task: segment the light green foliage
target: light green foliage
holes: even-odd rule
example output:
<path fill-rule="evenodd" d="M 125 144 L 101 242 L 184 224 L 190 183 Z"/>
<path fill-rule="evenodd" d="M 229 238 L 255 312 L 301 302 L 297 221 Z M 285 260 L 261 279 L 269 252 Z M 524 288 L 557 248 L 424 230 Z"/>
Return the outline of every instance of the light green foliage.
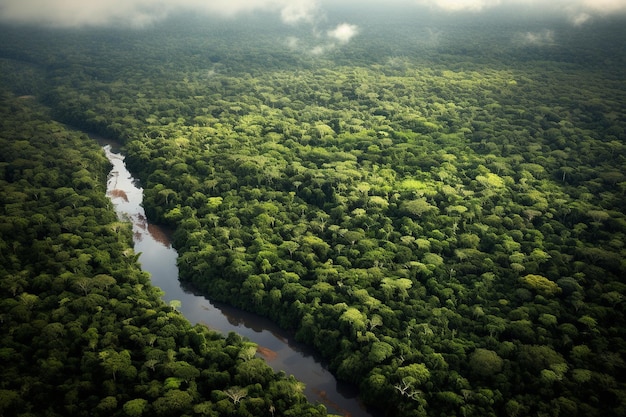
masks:
<path fill-rule="evenodd" d="M 357 309 L 352 307 L 348 307 L 346 311 L 342 313 L 339 319 L 340 321 L 348 324 L 350 328 L 351 328 L 355 331 L 364 330 L 365 328 L 365 318 L 363 314 Z"/>
<path fill-rule="evenodd" d="M 393 354 L 393 347 L 387 343 L 383 342 L 374 342 L 371 347 L 371 350 L 368 356 L 368 359 L 376 363 L 382 362 L 388 358 Z"/>
<path fill-rule="evenodd" d="M 418 199 L 404 202 L 402 208 L 409 214 L 418 217 L 418 218 L 427 213 L 436 210 L 436 207 L 432 205 L 422 198 Z"/>
<path fill-rule="evenodd" d="M 161 299 L 162 291 L 150 286 L 147 274 L 141 271 L 131 247 L 131 229 L 119 222 L 105 194 L 105 181 L 110 167 L 95 141 L 49 120 L 45 111 L 33 102 L 13 98 L 3 92 L 0 98 L 0 145 L 3 149 L 3 160 L 0 164 L 0 199 L 8 199 L 9 208 L 0 212 L 0 315 L 7 330 L 0 338 L 0 378 L 4 387 L 0 391 L 0 415 L 77 415 L 87 413 L 94 416 L 191 415 L 194 405 L 203 404 L 202 414 L 218 416 L 217 405 L 208 401 L 211 390 L 230 389 L 233 380 L 270 385 L 287 379 L 275 373 L 261 360 L 249 360 L 240 367 L 231 352 L 247 352 L 242 340 L 227 341 L 203 327 L 194 328 L 175 310 L 181 303 L 173 300 L 168 307 Z M 305 402 L 301 392 L 274 402 L 275 392 L 257 393 L 256 403 L 276 403 L 276 414 L 307 415 L 309 409 L 322 416 L 316 407 Z M 15 208 L 24 221 L 6 217 Z M 191 213 L 188 206 L 180 206 L 180 214 Z M 203 246 L 202 256 L 211 252 L 209 246 Z M 27 160 L 29 168 L 17 168 Z M 179 140 L 180 149 L 189 145 Z M 185 167 L 177 165 L 177 172 Z"/>
<path fill-rule="evenodd" d="M 398 368 L 397 373 L 398 377 L 403 381 L 411 385 L 415 388 L 417 388 L 426 383 L 430 377 L 430 372 L 427 367 L 423 364 L 417 363 L 412 364 Z"/>
<path fill-rule="evenodd" d="M 136 399 L 130 400 L 124 404 L 123 409 L 126 414 L 130 417 L 140 417 L 144 412 L 148 403 L 147 400 L 140 398 Z"/>
<path fill-rule="evenodd" d="M 105 351 L 100 352 L 99 355 L 102 365 L 114 380 L 118 374 L 126 375 L 132 373 L 134 368 L 132 367 L 130 353 L 127 349 L 119 352 L 110 349 Z"/>
<path fill-rule="evenodd" d="M 415 13 L 392 17 L 394 24 L 382 13 L 363 25 L 357 41 L 316 56 L 283 49 L 293 28 L 248 19 L 245 33 L 234 25 L 163 21 L 152 32 L 116 32 L 114 44 L 106 33 L 2 30 L 0 80 L 19 80 L 6 85 L 14 89 L 44 88 L 40 94 L 63 122 L 124 141 L 127 163 L 144 188 L 146 215 L 174 227 L 181 279 L 212 297 L 268 316 L 325 355 L 332 370 L 362 388 L 364 399 L 397 416 L 577 415 L 619 415 L 621 410 L 624 310 L 621 280 L 625 273 L 624 157 L 626 136 L 622 49 L 613 40 L 624 30 L 618 18 L 576 27 L 554 23 L 559 45 L 527 44 L 538 22 L 527 26 L 521 17 L 512 24 L 451 25 L 439 33 L 436 19 L 418 25 Z M 39 415 L 72 414 L 72 409 L 95 410 L 102 399 L 115 396 L 119 415 L 126 400 L 150 399 L 142 413 L 185 415 L 318 415 L 318 408 L 306 406 L 296 383 L 270 375 L 242 342 L 230 337 L 229 344 L 208 332 L 199 338 L 150 292 L 130 302 L 128 289 L 147 282 L 128 247 L 130 231 L 118 223 L 103 195 L 108 166 L 93 143 L 44 118 L 28 116 L 34 101 L 10 98 L 2 103 L 2 132 L 0 241 L 2 321 L 10 330 L 3 339 L 8 358 L 28 351 L 33 365 L 46 370 L 45 389 L 36 389 L 27 365 L 2 372 L 6 401 L 23 415 L 31 404 L 52 404 Z M 233 384 L 250 390 L 236 402 L 226 394 Z M 89 387 L 98 378 L 107 383 L 100 391 Z M 48 400 L 61 389 L 63 400 Z"/>
<path fill-rule="evenodd" d="M 480 184 L 487 188 L 494 189 L 503 189 L 505 185 L 504 181 L 501 177 L 496 174 L 492 173 L 487 173 L 484 175 L 479 175 L 475 178 Z"/>
<path fill-rule="evenodd" d="M 405 299 L 408 295 L 408 290 L 412 287 L 413 283 L 411 280 L 404 278 L 383 278 L 381 287 L 389 297 L 396 295 L 400 297 L 401 299 Z"/>
<path fill-rule="evenodd" d="M 252 359 L 255 355 L 257 351 L 257 344 L 248 343 L 243 346 L 238 355 L 238 357 L 244 360 L 245 361 Z"/>
<path fill-rule="evenodd" d="M 222 204 L 223 198 L 219 196 L 215 196 L 217 197 L 209 197 L 207 203 L 207 208 L 211 210 L 213 210 L 217 208 Z"/>
<path fill-rule="evenodd" d="M 520 279 L 524 285 L 540 294 L 548 296 L 552 296 L 557 294 L 561 292 L 561 289 L 558 284 L 540 275 L 532 274 L 528 274 L 521 278 Z"/>
<path fill-rule="evenodd" d="M 175 389 L 166 392 L 163 396 L 156 399 L 152 405 L 153 408 L 159 416 L 164 416 L 176 414 L 183 414 L 190 408 L 193 401 L 192 398 L 188 392 Z"/>

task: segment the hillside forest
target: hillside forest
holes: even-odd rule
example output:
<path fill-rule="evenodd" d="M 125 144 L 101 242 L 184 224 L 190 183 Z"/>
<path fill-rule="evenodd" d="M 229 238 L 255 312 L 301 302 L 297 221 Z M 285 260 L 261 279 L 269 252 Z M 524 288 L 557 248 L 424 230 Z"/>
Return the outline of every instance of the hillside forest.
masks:
<path fill-rule="evenodd" d="M 101 149 L 84 132 L 93 132 L 122 142 L 127 165 L 144 187 L 144 207 L 151 220 L 173 228 L 181 280 L 209 297 L 268 317 L 322 354 L 339 379 L 356 384 L 364 401 L 387 416 L 626 416 L 625 341 L 626 243 L 626 90 L 623 22 L 608 20 L 601 25 L 576 28 L 555 21 L 507 27 L 479 23 L 450 22 L 436 42 L 419 42 L 426 30 L 395 14 L 383 22 L 374 21 L 353 42 L 322 54 L 307 54 L 281 44 L 284 28 L 248 16 L 237 31 L 231 23 L 184 16 L 141 30 L 0 28 L 0 80 L 2 84 L 0 184 L 1 338 L 0 415 L 326 416 L 324 406 L 306 403 L 299 381 L 273 371 L 254 354 L 257 347 L 232 333 L 226 338 L 202 326 L 191 326 L 178 312 L 160 302 L 160 291 L 139 268 L 128 225 L 117 219 L 104 193 L 108 164 Z M 525 43 L 513 35 L 522 30 L 540 33 L 547 24 L 557 26 L 555 41 Z"/>

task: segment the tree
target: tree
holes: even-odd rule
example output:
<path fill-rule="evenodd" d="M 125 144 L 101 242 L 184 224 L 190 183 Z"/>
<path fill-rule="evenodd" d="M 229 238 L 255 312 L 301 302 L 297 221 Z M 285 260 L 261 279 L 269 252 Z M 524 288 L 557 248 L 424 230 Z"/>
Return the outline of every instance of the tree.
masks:
<path fill-rule="evenodd" d="M 393 352 L 393 347 L 385 342 L 381 342 L 377 341 L 372 344 L 368 356 L 369 360 L 375 363 L 379 363 L 384 361 L 388 358 L 392 356 Z"/>
<path fill-rule="evenodd" d="M 419 198 L 421 199 L 417 199 L 403 202 L 401 206 L 404 211 L 413 216 L 419 218 L 428 213 L 432 211 L 436 211 L 437 207 L 430 204 L 423 198 Z"/>
<path fill-rule="evenodd" d="M 348 327 L 353 333 L 353 334 L 359 331 L 365 330 L 366 326 L 365 322 L 366 318 L 358 309 L 352 307 L 348 307 L 341 315 L 339 319 L 339 323 L 346 323 Z"/>
<path fill-rule="evenodd" d="M 256 344 L 250 343 L 245 343 L 241 348 L 240 353 L 239 351 L 238 357 L 244 360 L 244 361 L 248 361 L 252 359 L 256 355 L 258 346 Z"/>
<path fill-rule="evenodd" d="M 418 363 L 414 363 L 409 365 L 397 368 L 397 375 L 401 380 L 406 382 L 415 388 L 416 388 L 426 383 L 430 378 L 430 372 L 427 367 L 423 364 Z"/>
<path fill-rule="evenodd" d="M 514 400 L 509 400 L 505 405 L 505 411 L 509 417 L 517 417 L 523 413 L 524 412 L 524 408 L 518 401 Z"/>
<path fill-rule="evenodd" d="M 232 400 L 234 404 L 237 404 L 244 398 L 248 395 L 248 391 L 246 388 L 242 388 L 237 386 L 234 386 L 224 391 L 225 394 Z"/>
<path fill-rule="evenodd" d="M 108 291 L 111 286 L 115 285 L 117 281 L 111 276 L 107 274 L 98 274 L 92 278 L 92 285 L 96 287 L 105 291 L 105 292 Z"/>
<path fill-rule="evenodd" d="M 418 388 L 423 385 L 430 377 L 430 373 L 426 367 L 422 364 L 413 364 L 403 367 L 398 367 L 397 374 L 400 379 L 400 382 L 396 383 L 394 387 L 398 393 L 402 396 L 410 399 L 421 404 L 424 402 L 422 389 Z"/>
<path fill-rule="evenodd" d="M 540 275 L 533 274 L 529 274 L 519 279 L 524 285 L 542 295 L 547 296 L 552 296 L 560 293 L 561 289 L 558 284 L 552 281 L 547 278 Z"/>
<path fill-rule="evenodd" d="M 30 320 L 31 313 L 35 306 L 40 301 L 38 295 L 30 294 L 25 292 L 19 295 L 20 308 L 21 306 L 24 312 L 24 316 L 25 320 Z"/>
<path fill-rule="evenodd" d="M 130 400 L 124 404 L 123 409 L 126 414 L 130 417 L 139 417 L 143 414 L 147 407 L 148 401 L 142 398 Z"/>
<path fill-rule="evenodd" d="M 200 371 L 194 366 L 185 361 L 177 361 L 167 365 L 166 368 L 177 378 L 179 378 L 188 383 L 192 380 L 200 376 Z"/>
<path fill-rule="evenodd" d="M 0 389 L 0 412 L 5 413 L 9 410 L 16 408 L 16 406 L 20 401 L 20 397 L 19 393 L 11 390 Z"/>
<path fill-rule="evenodd" d="M 157 398 L 152 405 L 156 413 L 161 416 L 176 415 L 182 415 L 189 411 L 193 402 L 193 398 L 188 392 L 177 389 L 173 389 L 165 392 L 164 396 Z"/>
<path fill-rule="evenodd" d="M 162 199 L 161 202 L 168 206 L 170 205 L 170 200 L 172 200 L 177 197 L 177 194 L 175 190 L 169 189 L 166 188 L 159 191 L 158 192 L 158 196 Z"/>
<path fill-rule="evenodd" d="M 294 258 L 293 257 L 294 252 L 301 246 L 296 242 L 294 241 L 284 241 L 279 247 L 279 249 L 286 251 L 289 255 L 290 258 Z"/>
<path fill-rule="evenodd" d="M 257 383 L 266 386 L 271 380 L 273 376 L 272 370 L 263 359 L 258 358 L 254 358 L 242 363 L 237 366 L 237 374 L 234 382 L 247 385 Z"/>
<path fill-rule="evenodd" d="M 106 397 L 105 397 L 100 401 L 96 407 L 96 411 L 97 410 L 102 413 L 109 413 L 116 409 L 118 405 L 118 402 L 115 396 L 108 396 Z"/>
<path fill-rule="evenodd" d="M 216 405 L 209 401 L 206 401 L 195 405 L 193 409 L 194 413 L 204 416 L 217 417 L 219 416 L 218 412 L 214 409 Z"/>
<path fill-rule="evenodd" d="M 488 172 L 484 175 L 480 175 L 476 176 L 476 179 L 480 184 L 489 189 L 500 189 L 504 188 L 505 184 L 504 180 L 496 174 Z"/>
<path fill-rule="evenodd" d="M 408 291 L 412 286 L 413 284 L 411 280 L 406 278 L 395 278 L 387 277 L 382 280 L 381 287 L 389 299 L 397 292 L 399 297 L 403 300 L 408 297 Z"/>
<path fill-rule="evenodd" d="M 170 300 L 169 302 L 169 306 L 176 311 L 180 311 L 179 310 L 182 305 L 181 301 L 179 300 Z"/>
<path fill-rule="evenodd" d="M 470 369 L 477 375 L 481 377 L 489 377 L 501 372 L 503 365 L 503 361 L 495 351 L 482 348 L 478 348 L 470 355 L 469 362 Z"/>
<path fill-rule="evenodd" d="M 127 349 L 120 352 L 110 349 L 99 352 L 99 357 L 102 365 L 106 371 L 110 373 L 114 381 L 118 373 L 129 377 L 136 374 L 136 369 L 132 366 L 130 353 Z"/>

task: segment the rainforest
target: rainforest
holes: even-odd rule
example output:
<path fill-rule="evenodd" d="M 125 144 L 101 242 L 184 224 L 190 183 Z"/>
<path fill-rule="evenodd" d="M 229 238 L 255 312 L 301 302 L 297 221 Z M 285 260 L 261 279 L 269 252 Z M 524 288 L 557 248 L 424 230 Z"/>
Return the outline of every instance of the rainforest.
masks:
<path fill-rule="evenodd" d="M 117 218 L 105 193 L 109 164 L 101 148 L 85 131 L 121 142 L 127 166 L 144 188 L 144 210 L 151 221 L 171 228 L 181 281 L 210 298 L 267 317 L 323 356 L 338 379 L 355 385 L 363 402 L 384 416 L 626 416 L 626 44 L 625 18 L 619 14 L 588 15 L 573 21 L 554 13 L 452 12 L 391 2 L 397 8 L 339 1 L 321 19 L 303 19 L 305 9 L 257 10 L 225 16 L 183 11 L 143 24 L 49 24 L 41 13 L 36 23 L 2 18 L 0 37 L 0 416 L 326 416 L 326 406 L 306 401 L 300 381 L 268 367 L 256 353 L 259 347 L 234 333 L 223 335 L 203 325 L 191 325 L 174 307 L 163 302 L 133 250 L 131 226 Z M 0 9 L 6 16 L 19 14 L 5 1 Z"/>

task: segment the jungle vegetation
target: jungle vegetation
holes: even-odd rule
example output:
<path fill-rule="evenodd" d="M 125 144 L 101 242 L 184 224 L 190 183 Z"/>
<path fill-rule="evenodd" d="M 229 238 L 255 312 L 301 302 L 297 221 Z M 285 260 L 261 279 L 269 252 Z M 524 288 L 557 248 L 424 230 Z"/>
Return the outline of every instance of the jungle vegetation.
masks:
<path fill-rule="evenodd" d="M 286 48 L 282 33 L 252 19 L 238 32 L 224 22 L 172 21 L 144 31 L 29 31 L 3 27 L 2 80 L 15 96 L 31 95 L 50 108 L 53 119 L 122 141 L 130 169 L 143 182 L 145 210 L 153 220 L 174 227 L 181 279 L 212 298 L 270 317 L 326 357 L 338 378 L 358 384 L 362 398 L 392 416 L 626 416 L 625 344 L 626 208 L 626 88 L 622 25 L 610 20 L 590 29 L 559 26 L 559 39 L 516 37 L 517 33 L 540 33 L 546 25 L 511 27 L 504 38 L 500 26 L 451 24 L 436 42 L 420 42 L 426 32 L 395 16 L 397 25 L 376 24 L 350 44 L 318 56 Z M 3 106 L 3 221 L 2 228 L 3 360 L 17 364 L 3 371 L 0 411 L 25 408 L 21 392 L 63 393 L 50 403 L 76 414 L 75 400 L 88 394 L 96 409 L 124 411 L 146 403 L 157 413 L 248 415 L 290 414 L 295 406 L 312 415 L 324 412 L 286 393 L 298 383 L 272 374 L 255 359 L 241 359 L 247 344 L 233 335 L 225 340 L 190 324 L 158 302 L 158 289 L 151 288 L 128 251 L 129 237 L 107 206 L 103 186 L 106 164 L 94 144 L 54 122 L 39 120 L 23 99 L 5 98 Z M 246 400 L 228 399 L 228 384 L 249 388 Z M 88 375 L 97 372 L 107 383 L 91 386 Z M 50 369 L 48 381 L 36 374 L 42 366 Z M 89 149 L 70 157 L 67 149 Z"/>
<path fill-rule="evenodd" d="M 325 407 L 308 403 L 302 392 L 303 384 L 281 373 L 277 374 L 261 359 L 255 357 L 257 346 L 232 333 L 225 337 L 203 325 L 192 326 L 181 314 L 161 300 L 162 290 L 150 285 L 148 273 L 142 272 L 133 249 L 130 224 L 119 221 L 105 192 L 109 163 L 94 140 L 51 119 L 48 111 L 27 97 L 17 98 L 4 91 L 0 100 L 1 191 L 3 212 L 0 221 L 1 294 L 0 311 L 2 330 L 0 341 L 0 416 L 122 416 L 245 415 L 326 416 Z"/>

